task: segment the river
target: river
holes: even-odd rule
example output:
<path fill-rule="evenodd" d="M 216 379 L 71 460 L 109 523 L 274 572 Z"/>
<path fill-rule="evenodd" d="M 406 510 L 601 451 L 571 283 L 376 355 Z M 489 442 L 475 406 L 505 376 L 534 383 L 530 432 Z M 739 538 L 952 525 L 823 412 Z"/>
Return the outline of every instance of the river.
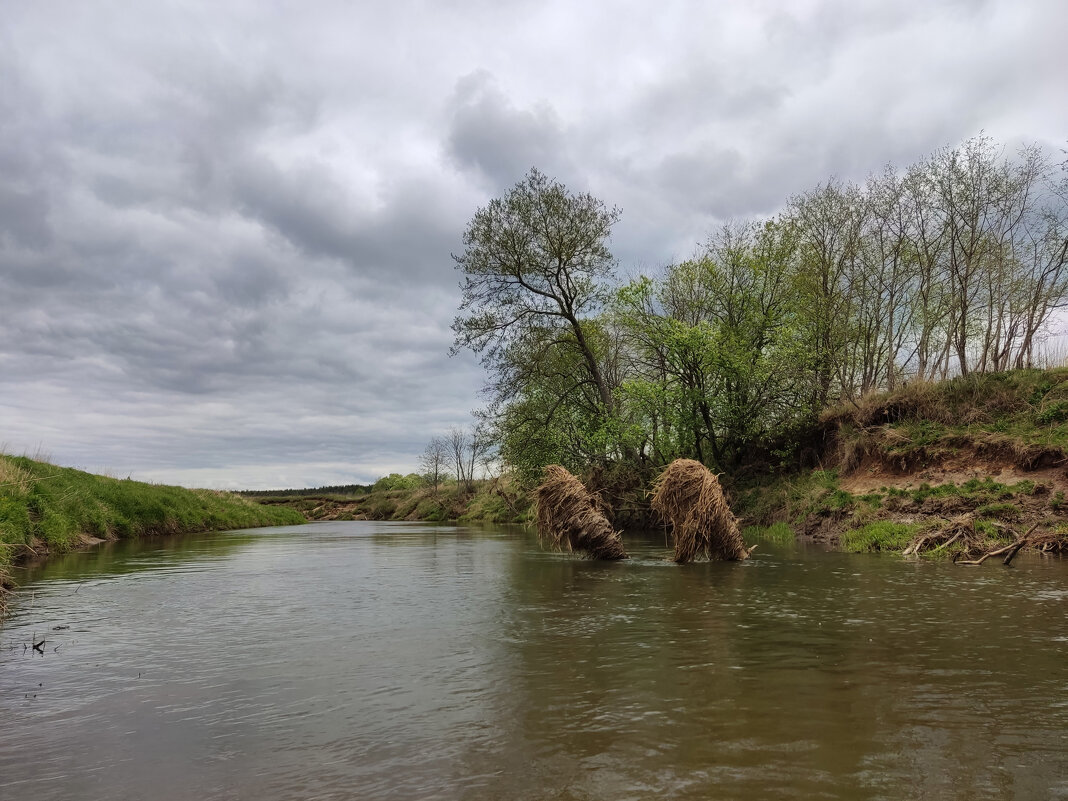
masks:
<path fill-rule="evenodd" d="M 23 592 L 0 636 L 0 798 L 48 799 L 679 799 L 1068 799 L 1068 561 L 1021 555 L 1008 569 L 996 562 L 972 569 L 941 562 L 828 552 L 812 546 L 761 544 L 749 562 L 673 565 L 661 534 L 626 542 L 635 558 L 623 563 L 595 563 L 542 551 L 526 530 L 401 523 L 335 522 L 104 545 L 23 570 Z"/>

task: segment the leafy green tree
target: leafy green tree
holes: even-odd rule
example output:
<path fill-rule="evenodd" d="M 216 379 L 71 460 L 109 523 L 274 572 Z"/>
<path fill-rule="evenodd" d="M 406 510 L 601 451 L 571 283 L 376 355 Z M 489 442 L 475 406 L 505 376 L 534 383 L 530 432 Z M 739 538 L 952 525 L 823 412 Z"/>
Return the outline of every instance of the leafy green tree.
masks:
<path fill-rule="evenodd" d="M 605 298 L 614 263 L 606 242 L 621 213 L 588 194 L 575 194 L 534 168 L 505 197 L 496 199 L 477 211 L 463 234 L 464 253 L 452 257 L 463 274 L 460 313 L 454 320 L 454 351 L 466 347 L 477 353 L 496 380 L 495 390 L 502 391 L 501 380 L 510 376 L 507 354 L 535 328 L 557 333 L 544 342 L 548 347 L 572 350 L 580 360 L 584 380 L 591 382 L 606 413 L 614 406 L 612 390 L 590 341 L 583 319 L 595 313 Z"/>

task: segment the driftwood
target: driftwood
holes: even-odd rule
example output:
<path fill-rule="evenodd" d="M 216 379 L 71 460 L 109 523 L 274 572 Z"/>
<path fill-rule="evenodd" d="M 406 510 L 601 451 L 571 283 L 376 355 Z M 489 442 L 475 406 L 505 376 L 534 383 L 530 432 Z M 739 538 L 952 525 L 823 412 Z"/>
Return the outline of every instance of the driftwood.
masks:
<path fill-rule="evenodd" d="M 947 521 L 939 529 L 924 532 L 913 539 L 901 554 L 905 556 L 918 555 L 925 552 L 932 553 L 946 549 L 955 544 L 958 549 L 954 557 L 955 561 L 965 557 L 972 559 L 982 556 L 989 547 L 987 540 L 976 528 L 976 522 L 974 513 L 966 513 Z M 1014 533 L 1007 525 L 994 521 L 987 521 L 1001 530 Z"/>
<path fill-rule="evenodd" d="M 555 549 L 582 552 L 595 559 L 618 560 L 628 558 L 619 535 L 606 518 L 599 497 L 590 493 L 576 477 L 559 465 L 550 465 L 545 468 L 545 477 L 535 492 L 537 529 L 540 541 Z"/>
<path fill-rule="evenodd" d="M 953 562 L 956 564 L 970 566 L 976 566 L 980 565 L 988 558 L 1005 554 L 1003 564 L 1009 565 L 1013 559 L 1022 548 L 1028 544 L 1032 533 L 1038 528 L 1038 523 L 1035 523 L 1026 533 L 1016 539 L 1012 544 L 988 551 L 975 560 L 961 560 L 955 557 Z"/>
<path fill-rule="evenodd" d="M 1068 554 L 1068 533 L 1054 531 L 1033 535 L 1030 544 L 1043 555 L 1062 554 Z"/>
<path fill-rule="evenodd" d="M 727 503 L 717 478 L 701 463 L 693 460 L 679 459 L 671 463 L 655 481 L 652 508 L 671 524 L 675 545 L 674 562 L 687 563 L 702 555 L 709 559 L 738 560 L 746 559 L 752 550 L 745 547 L 737 521 Z"/>

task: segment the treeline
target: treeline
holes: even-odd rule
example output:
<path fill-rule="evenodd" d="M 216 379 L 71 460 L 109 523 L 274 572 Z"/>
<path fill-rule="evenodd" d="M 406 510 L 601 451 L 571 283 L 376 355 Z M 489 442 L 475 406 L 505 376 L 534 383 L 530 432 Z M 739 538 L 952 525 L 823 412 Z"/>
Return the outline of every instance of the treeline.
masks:
<path fill-rule="evenodd" d="M 353 496 L 368 493 L 371 489 L 371 485 L 350 484 L 346 485 L 338 485 L 298 489 L 291 488 L 278 490 L 245 490 L 234 493 L 243 496 L 259 497 L 263 496 L 278 497 L 297 497 L 330 495 L 345 496 Z"/>
<path fill-rule="evenodd" d="M 714 467 L 732 468 L 758 457 L 776 462 L 797 459 L 800 436 L 825 407 L 897 385 L 1034 365 L 1052 314 L 1068 297 L 1068 182 L 1037 144 L 1011 154 L 988 138 L 979 137 L 936 153 L 903 170 L 888 168 L 859 185 L 833 179 L 793 198 L 775 218 L 734 223 L 715 233 L 694 258 L 621 285 L 606 241 L 621 213 L 588 194 L 573 194 L 535 169 L 507 195 L 478 210 L 464 235 L 465 252 L 454 258 L 463 273 L 463 303 L 454 324 L 457 348 L 468 347 L 480 354 L 490 376 L 490 413 L 502 459 L 530 477 L 552 461 L 580 470 L 602 463 L 656 468 L 678 457 L 696 458 Z"/>

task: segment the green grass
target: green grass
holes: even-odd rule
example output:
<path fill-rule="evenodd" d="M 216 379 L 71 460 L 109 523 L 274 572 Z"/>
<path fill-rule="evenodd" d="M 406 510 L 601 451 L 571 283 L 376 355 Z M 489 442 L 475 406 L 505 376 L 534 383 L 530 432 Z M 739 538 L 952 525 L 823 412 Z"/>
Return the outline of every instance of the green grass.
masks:
<path fill-rule="evenodd" d="M 102 538 L 119 538 L 302 523 L 303 517 L 296 509 L 263 506 L 234 494 L 207 490 L 196 490 L 110 478 L 27 458 L 0 455 L 0 569 L 19 552 L 38 551 L 42 546 L 50 552 L 65 552 L 79 544 L 81 535 Z"/>
<path fill-rule="evenodd" d="M 988 503 L 978 507 L 975 511 L 976 516 L 984 518 L 993 518 L 1005 521 L 1014 521 L 1019 519 L 1021 515 L 1020 507 L 1012 503 L 996 502 L 994 503 Z"/>
<path fill-rule="evenodd" d="M 897 523 L 881 519 L 860 527 L 847 530 L 841 537 L 841 546 L 843 550 L 851 552 L 902 551 L 924 526 L 921 524 Z"/>
<path fill-rule="evenodd" d="M 787 523 L 780 522 L 765 526 L 754 525 L 745 527 L 742 532 L 743 539 L 747 542 L 755 540 L 767 541 L 782 544 L 787 544 L 795 542 L 796 536 L 792 528 Z"/>

